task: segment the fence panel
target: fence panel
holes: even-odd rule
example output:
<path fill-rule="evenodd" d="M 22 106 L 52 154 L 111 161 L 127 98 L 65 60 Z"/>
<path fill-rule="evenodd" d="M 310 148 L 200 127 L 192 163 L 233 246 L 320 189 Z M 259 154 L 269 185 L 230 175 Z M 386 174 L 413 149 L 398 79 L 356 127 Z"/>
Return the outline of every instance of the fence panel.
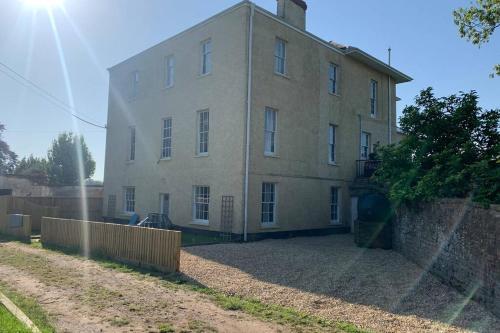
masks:
<path fill-rule="evenodd" d="M 91 255 L 101 255 L 127 263 L 142 266 L 151 267 L 164 272 L 179 271 L 180 257 L 181 233 L 177 231 L 145 228 L 104 223 L 43 217 L 41 228 L 41 242 L 45 245 L 49 245 L 77 249 Z M 84 238 L 89 239 L 86 245 Z"/>
<path fill-rule="evenodd" d="M 18 238 L 25 240 L 29 240 L 31 237 L 32 227 L 31 220 L 30 216 L 26 215 L 17 214 L 13 215 L 2 214 L 0 217 L 0 233 Z"/>

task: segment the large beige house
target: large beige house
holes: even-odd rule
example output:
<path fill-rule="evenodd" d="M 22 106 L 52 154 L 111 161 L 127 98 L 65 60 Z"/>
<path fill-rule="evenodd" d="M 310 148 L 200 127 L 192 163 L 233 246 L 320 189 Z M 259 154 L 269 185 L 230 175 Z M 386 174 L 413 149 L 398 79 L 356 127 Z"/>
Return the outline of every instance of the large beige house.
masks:
<path fill-rule="evenodd" d="M 366 159 L 375 144 L 389 144 L 396 136 L 396 84 L 411 81 L 410 77 L 357 48 L 325 41 L 306 31 L 306 2 L 299 0 L 277 0 L 277 14 L 271 13 L 248 1 L 243 1 L 211 18 L 140 53 L 111 68 L 105 174 L 104 182 L 105 211 L 110 218 L 126 219 L 135 212 L 143 217 L 150 213 L 166 213 L 178 227 L 216 232 L 228 232 L 245 239 L 304 233 L 348 232 L 353 218 L 352 207 L 356 200 L 348 190 L 356 176 L 356 160 Z"/>

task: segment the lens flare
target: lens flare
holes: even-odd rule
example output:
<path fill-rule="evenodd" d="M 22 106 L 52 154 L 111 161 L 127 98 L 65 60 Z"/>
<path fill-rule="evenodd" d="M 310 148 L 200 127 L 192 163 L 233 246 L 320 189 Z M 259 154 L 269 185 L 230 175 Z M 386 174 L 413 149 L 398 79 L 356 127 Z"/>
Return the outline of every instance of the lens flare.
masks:
<path fill-rule="evenodd" d="M 21 0 L 21 2 L 30 7 L 39 8 L 41 7 L 46 8 L 57 7 L 62 5 L 64 0 Z"/>

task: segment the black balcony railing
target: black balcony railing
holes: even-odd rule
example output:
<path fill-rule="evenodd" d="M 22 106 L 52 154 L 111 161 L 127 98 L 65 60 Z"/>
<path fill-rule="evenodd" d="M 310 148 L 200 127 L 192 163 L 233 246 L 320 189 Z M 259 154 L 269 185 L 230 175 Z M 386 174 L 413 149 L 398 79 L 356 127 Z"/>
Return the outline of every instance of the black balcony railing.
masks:
<path fill-rule="evenodd" d="M 381 162 L 380 160 L 357 160 L 356 163 L 357 167 L 357 171 L 356 174 L 357 178 L 367 178 L 371 177 L 378 168 Z"/>

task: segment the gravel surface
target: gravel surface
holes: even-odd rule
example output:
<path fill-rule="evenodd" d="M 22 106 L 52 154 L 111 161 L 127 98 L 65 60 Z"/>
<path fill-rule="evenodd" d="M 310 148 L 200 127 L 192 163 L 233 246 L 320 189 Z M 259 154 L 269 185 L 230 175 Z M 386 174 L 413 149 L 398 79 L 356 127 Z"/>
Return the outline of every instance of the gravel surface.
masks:
<path fill-rule="evenodd" d="M 380 332 L 500 332 L 500 321 L 481 306 L 444 284 L 394 251 L 360 249 L 355 246 L 351 235 L 334 235 L 323 237 L 296 238 L 284 240 L 269 240 L 244 244 L 222 244 L 184 248 L 181 253 L 181 272 L 205 285 L 228 293 L 254 297 L 266 302 L 288 306 L 330 319 L 348 321 L 365 328 Z"/>
<path fill-rule="evenodd" d="M 264 322 L 242 312 L 225 310 L 218 306 L 206 296 L 196 292 L 173 287 L 152 276 L 124 273 L 102 267 L 96 262 L 35 248 L 19 243 L 0 243 L 0 281 L 19 293 L 34 298 L 48 314 L 58 333 L 110 333 L 139 332 L 160 333 L 162 326 L 168 325 L 177 332 L 218 332 L 222 333 L 245 332 L 274 333 L 293 331 L 290 327 L 268 322 Z M 5 332 L 0 325 L 0 332 Z M 171 332 L 164 328 L 164 332 Z"/>

